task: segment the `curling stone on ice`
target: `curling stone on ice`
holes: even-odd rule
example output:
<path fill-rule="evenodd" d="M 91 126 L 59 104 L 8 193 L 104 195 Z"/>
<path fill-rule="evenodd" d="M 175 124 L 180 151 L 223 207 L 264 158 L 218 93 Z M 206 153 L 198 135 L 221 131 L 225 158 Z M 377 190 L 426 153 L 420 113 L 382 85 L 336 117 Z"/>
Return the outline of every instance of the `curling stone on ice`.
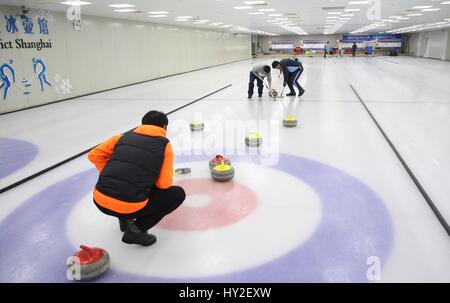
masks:
<path fill-rule="evenodd" d="M 234 178 L 235 172 L 235 171 L 233 167 L 222 162 L 221 164 L 216 166 L 212 168 L 211 173 L 212 178 L 214 181 L 221 182 L 225 182 L 229 181 Z"/>
<path fill-rule="evenodd" d="M 221 164 L 231 165 L 231 161 L 228 159 L 220 155 L 216 155 L 216 157 L 212 159 L 209 163 L 209 167 L 211 171 L 215 166 L 217 166 Z"/>
<path fill-rule="evenodd" d="M 185 175 L 190 174 L 191 173 L 191 169 L 189 168 L 180 168 L 176 169 L 174 173 L 175 173 L 176 176 Z"/>
<path fill-rule="evenodd" d="M 296 118 L 292 116 L 289 116 L 284 119 L 283 120 L 283 126 L 286 127 L 293 128 L 291 127 L 296 127 L 298 122 Z"/>
<path fill-rule="evenodd" d="M 190 127 L 191 131 L 195 132 L 198 131 L 203 131 L 204 127 L 204 123 L 196 120 L 190 123 Z"/>
<path fill-rule="evenodd" d="M 269 96 L 273 98 L 274 100 L 275 102 L 279 94 L 275 89 L 273 89 L 269 92 Z"/>
<path fill-rule="evenodd" d="M 254 147 L 258 147 L 262 144 L 263 140 L 261 136 L 257 133 L 251 133 L 245 138 L 245 142 L 247 146 Z"/>
<path fill-rule="evenodd" d="M 68 264 L 68 270 L 71 274 L 74 280 L 87 280 L 94 279 L 100 276 L 106 272 L 109 268 L 110 264 L 110 257 L 108 253 L 103 249 L 99 248 L 92 248 L 82 245 L 80 245 L 81 250 L 74 254 L 72 260 L 71 264 Z"/>

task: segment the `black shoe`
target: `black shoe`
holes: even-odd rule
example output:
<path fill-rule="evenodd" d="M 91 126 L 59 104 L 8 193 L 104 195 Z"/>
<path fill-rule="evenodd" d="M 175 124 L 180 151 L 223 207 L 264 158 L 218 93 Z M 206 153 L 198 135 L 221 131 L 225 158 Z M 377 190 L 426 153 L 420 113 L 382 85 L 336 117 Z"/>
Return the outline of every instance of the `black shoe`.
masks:
<path fill-rule="evenodd" d="M 134 223 L 130 223 L 128 227 L 123 236 L 122 239 L 123 242 L 129 244 L 137 244 L 143 246 L 150 246 L 154 244 L 157 240 L 156 236 L 149 234 L 147 234 L 146 230 L 145 232 L 141 231 Z"/>
<path fill-rule="evenodd" d="M 259 94 L 259 98 L 262 98 L 264 96 L 261 94 Z"/>
<path fill-rule="evenodd" d="M 296 96 L 296 93 L 294 92 L 290 92 L 290 93 L 285 96 Z"/>
<path fill-rule="evenodd" d="M 252 96 L 250 95 L 248 95 L 248 99 L 252 99 Z"/>
<path fill-rule="evenodd" d="M 301 97 L 305 92 L 304 88 L 302 91 L 300 91 L 298 96 Z"/>
<path fill-rule="evenodd" d="M 129 224 L 133 222 L 134 221 L 130 219 L 125 220 L 119 219 L 120 229 L 121 232 L 125 232 L 127 229 L 129 225 Z"/>

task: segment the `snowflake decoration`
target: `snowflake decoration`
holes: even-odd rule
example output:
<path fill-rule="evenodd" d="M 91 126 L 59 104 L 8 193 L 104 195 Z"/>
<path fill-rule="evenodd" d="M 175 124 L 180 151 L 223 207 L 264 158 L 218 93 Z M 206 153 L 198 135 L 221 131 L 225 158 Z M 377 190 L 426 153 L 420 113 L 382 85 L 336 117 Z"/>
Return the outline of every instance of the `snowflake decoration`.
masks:
<path fill-rule="evenodd" d="M 56 94 L 60 94 L 67 95 L 71 94 L 72 84 L 70 80 L 71 79 L 63 79 L 60 74 L 56 74 L 54 78 L 54 84 L 55 82 L 54 89 Z"/>
<path fill-rule="evenodd" d="M 61 90 L 64 95 L 68 95 L 71 94 L 72 85 L 70 80 L 68 79 L 63 79 L 61 84 L 60 87 Z"/>
<path fill-rule="evenodd" d="M 55 21 L 55 17 L 54 12 L 43 9 L 39 9 L 36 16 L 38 17 L 45 18 L 48 22 L 49 23 L 53 23 Z"/>

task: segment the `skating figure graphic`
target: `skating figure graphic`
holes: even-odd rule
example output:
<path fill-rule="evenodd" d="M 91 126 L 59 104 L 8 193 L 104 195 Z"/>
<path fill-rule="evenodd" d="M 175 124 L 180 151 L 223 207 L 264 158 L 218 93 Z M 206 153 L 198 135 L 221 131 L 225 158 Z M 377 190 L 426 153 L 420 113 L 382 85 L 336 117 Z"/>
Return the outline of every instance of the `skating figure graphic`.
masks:
<path fill-rule="evenodd" d="M 52 86 L 50 82 L 46 79 L 46 73 L 47 69 L 46 66 L 42 60 L 42 59 L 37 58 L 33 58 L 34 72 L 37 77 L 39 80 L 41 88 L 41 91 L 44 92 L 44 84 L 47 84 L 48 86 Z"/>
<path fill-rule="evenodd" d="M 6 100 L 7 95 L 8 91 L 12 84 L 13 83 L 15 83 L 15 74 L 14 69 L 8 64 L 6 63 L 0 66 L 0 80 L 1 84 L 0 85 L 0 89 L 3 89 L 3 100 Z M 12 64 L 13 60 L 10 60 L 10 64 Z M 12 77 L 12 81 L 11 83 L 10 76 Z M 10 71 L 7 74 L 6 71 Z"/>

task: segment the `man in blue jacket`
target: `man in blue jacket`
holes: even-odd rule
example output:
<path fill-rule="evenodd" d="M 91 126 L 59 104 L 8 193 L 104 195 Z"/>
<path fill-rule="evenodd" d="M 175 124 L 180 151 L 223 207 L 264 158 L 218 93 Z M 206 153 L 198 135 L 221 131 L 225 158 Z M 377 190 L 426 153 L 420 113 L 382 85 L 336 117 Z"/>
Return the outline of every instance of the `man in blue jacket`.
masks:
<path fill-rule="evenodd" d="M 299 91 L 298 96 L 302 96 L 305 92 L 305 91 L 301 86 L 298 81 L 299 77 L 303 73 L 304 69 L 302 63 L 298 60 L 288 59 L 284 59 L 280 61 L 275 61 L 272 63 L 272 67 L 279 70 L 283 73 L 284 77 L 284 81 L 283 86 L 288 86 L 291 92 L 286 96 L 296 96 L 295 90 L 293 86 L 295 85 Z"/>

